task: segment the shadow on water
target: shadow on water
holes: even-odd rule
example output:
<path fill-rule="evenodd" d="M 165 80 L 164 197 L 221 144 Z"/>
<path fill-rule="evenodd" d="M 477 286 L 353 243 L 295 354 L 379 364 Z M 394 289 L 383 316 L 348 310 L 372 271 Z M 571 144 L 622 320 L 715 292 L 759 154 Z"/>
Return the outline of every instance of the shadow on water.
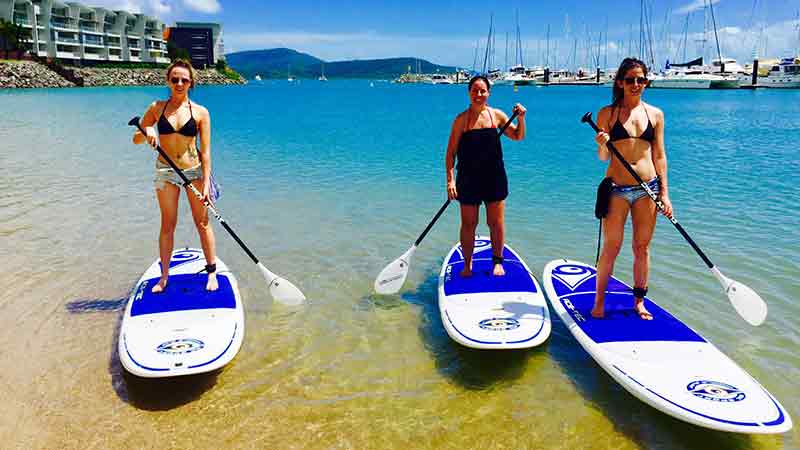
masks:
<path fill-rule="evenodd" d="M 125 307 L 129 296 L 118 299 L 110 299 L 78 300 L 66 303 L 66 309 L 71 314 L 79 314 L 113 312 L 118 313 L 110 351 L 109 368 L 113 388 L 120 399 L 138 408 L 152 411 L 169 410 L 189 403 L 199 398 L 216 384 L 217 378 L 222 369 L 203 374 L 161 379 L 148 379 L 135 376 L 125 371 L 120 361 L 118 351 L 119 335 Z"/>
<path fill-rule="evenodd" d="M 544 345 L 534 349 L 506 350 L 502 351 L 473 349 L 459 345 L 450 338 L 443 326 L 437 300 L 438 293 L 438 269 L 428 268 L 429 273 L 437 273 L 425 279 L 415 290 L 402 293 L 399 299 L 408 304 L 420 306 L 422 315 L 418 332 L 425 346 L 435 359 L 437 368 L 439 372 L 465 388 L 473 390 L 489 390 L 504 384 L 510 383 L 522 377 L 526 370 L 529 358 L 541 351 Z M 375 306 L 393 308 L 402 303 L 395 297 L 390 297 L 380 303 Z"/>
<path fill-rule="evenodd" d="M 681 421 L 659 411 L 640 401 L 622 387 L 596 363 L 574 338 L 557 314 L 552 314 L 552 330 L 548 352 L 587 403 L 604 413 L 618 431 L 643 448 L 654 449 L 669 449 L 673 448 L 707 450 L 712 448 L 719 449 L 735 449 L 772 448 L 770 441 L 774 442 L 776 449 L 780 447 L 779 440 L 774 437 L 756 437 L 748 435 L 710 430 Z"/>

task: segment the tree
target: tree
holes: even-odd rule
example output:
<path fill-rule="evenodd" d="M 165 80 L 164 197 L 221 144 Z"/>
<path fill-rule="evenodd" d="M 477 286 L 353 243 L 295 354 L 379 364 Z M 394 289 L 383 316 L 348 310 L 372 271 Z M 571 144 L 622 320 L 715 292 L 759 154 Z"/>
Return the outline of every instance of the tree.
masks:
<path fill-rule="evenodd" d="M 172 62 L 178 59 L 183 59 L 189 61 L 191 60 L 188 50 L 177 46 L 175 43 L 171 41 L 167 43 L 167 50 L 168 56 Z"/>
<path fill-rule="evenodd" d="M 24 28 L 19 24 L 13 23 L 0 18 L 0 41 L 5 52 L 5 58 L 8 59 L 10 50 L 17 50 L 15 51 L 23 50 L 21 46 L 23 39 Z"/>

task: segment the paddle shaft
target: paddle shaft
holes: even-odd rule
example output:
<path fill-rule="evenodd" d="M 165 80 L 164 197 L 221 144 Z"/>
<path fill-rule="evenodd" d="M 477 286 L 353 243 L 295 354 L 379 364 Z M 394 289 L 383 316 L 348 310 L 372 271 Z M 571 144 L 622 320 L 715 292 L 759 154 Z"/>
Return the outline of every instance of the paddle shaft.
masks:
<path fill-rule="evenodd" d="M 636 180 L 649 196 L 655 203 L 659 211 L 664 211 L 664 206 L 657 196 L 624 158 L 611 141 L 606 143 L 607 147 L 612 153 L 622 164 L 625 168 Z M 673 216 L 668 218 L 684 238 L 701 258 L 710 270 L 715 266 Z M 601 131 L 592 119 L 589 112 L 583 117 L 582 121 L 586 122 L 597 132 Z"/>
<path fill-rule="evenodd" d="M 203 196 L 185 175 L 181 169 L 177 166 L 160 146 L 156 145 L 156 149 L 162 157 L 184 182 L 183 186 L 189 189 L 195 194 L 198 199 L 202 200 L 205 206 L 252 260 L 258 265 L 259 260 L 250 250 L 221 216 L 213 205 L 206 199 Z M 146 138 L 147 134 L 139 122 L 137 117 L 134 124 L 138 129 Z"/>
<path fill-rule="evenodd" d="M 422 241 L 430 230 L 446 209 L 449 205 L 451 201 L 450 199 L 447 199 L 430 222 L 415 242 L 414 246 L 418 246 Z M 499 129 L 498 137 L 503 135 L 503 134 L 508 127 L 517 116 L 518 112 L 514 110 L 513 114 L 505 124 Z"/>

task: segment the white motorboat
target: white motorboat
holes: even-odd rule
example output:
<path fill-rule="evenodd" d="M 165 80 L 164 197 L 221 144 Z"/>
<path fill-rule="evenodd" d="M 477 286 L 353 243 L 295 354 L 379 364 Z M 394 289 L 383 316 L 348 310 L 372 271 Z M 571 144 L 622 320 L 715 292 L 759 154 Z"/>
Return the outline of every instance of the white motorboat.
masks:
<path fill-rule="evenodd" d="M 779 64 L 773 65 L 770 69 L 769 74 L 765 77 L 760 77 L 758 81 L 758 85 L 774 88 L 800 88 L 800 65 L 797 58 L 783 58 Z"/>

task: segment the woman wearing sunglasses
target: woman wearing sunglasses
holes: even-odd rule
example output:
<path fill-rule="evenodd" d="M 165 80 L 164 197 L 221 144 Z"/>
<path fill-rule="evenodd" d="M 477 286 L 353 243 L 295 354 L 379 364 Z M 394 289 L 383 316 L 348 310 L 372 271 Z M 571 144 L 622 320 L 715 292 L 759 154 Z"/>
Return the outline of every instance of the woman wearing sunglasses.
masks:
<path fill-rule="evenodd" d="M 188 93 L 196 84 L 196 74 L 189 61 L 177 60 L 167 68 L 166 77 L 171 96 L 167 100 L 153 102 L 142 117 L 141 124 L 146 132 L 146 136 L 137 130 L 132 140 L 136 144 L 149 143 L 154 149 L 158 143 L 197 189 L 210 201 L 215 200 L 211 194 L 214 189 L 211 173 L 210 136 L 210 116 L 206 108 L 190 101 Z M 154 185 L 161 213 L 161 222 L 159 238 L 159 249 L 161 265 L 168 268 L 172 254 L 181 186 L 183 182 L 177 173 L 159 156 L 156 162 Z M 216 290 L 218 286 L 216 276 L 215 239 L 204 203 L 187 189 L 187 195 L 206 261 L 208 276 L 206 290 Z M 155 293 L 163 292 L 167 287 L 168 271 L 164 270 L 161 278 L 151 291 Z"/>
<path fill-rule="evenodd" d="M 595 137 L 599 158 L 604 161 L 612 159 L 605 173 L 612 182 L 608 213 L 603 222 L 605 233 L 602 250 L 597 267 L 597 285 L 595 302 L 591 313 L 594 318 L 604 318 L 604 295 L 623 241 L 625 225 L 629 211 L 632 218 L 633 232 L 633 246 L 634 309 L 642 320 L 652 320 L 652 315 L 645 307 L 643 300 L 647 292 L 649 268 L 649 246 L 655 228 L 657 208 L 646 192 L 626 170 L 621 162 L 612 156 L 605 143 L 611 141 L 636 172 L 660 198 L 664 205 L 664 215 L 672 217 L 672 206 L 668 195 L 667 164 L 664 143 L 664 115 L 661 110 L 642 101 L 642 96 L 648 84 L 646 65 L 637 58 L 625 58 L 617 71 L 613 87 L 612 104 L 599 110 L 597 123 L 601 130 Z"/>

